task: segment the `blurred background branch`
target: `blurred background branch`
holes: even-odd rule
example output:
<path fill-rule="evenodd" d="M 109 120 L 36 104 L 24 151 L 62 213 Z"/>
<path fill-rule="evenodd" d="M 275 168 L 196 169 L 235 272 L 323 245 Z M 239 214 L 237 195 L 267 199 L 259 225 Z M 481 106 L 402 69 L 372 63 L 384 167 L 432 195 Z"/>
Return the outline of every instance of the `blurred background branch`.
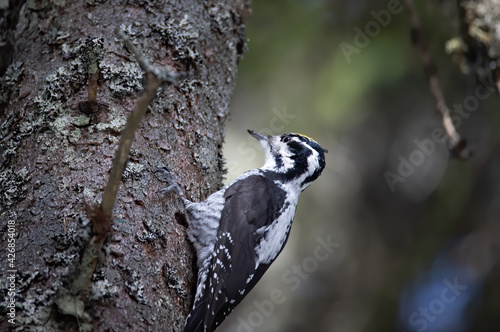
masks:
<path fill-rule="evenodd" d="M 412 42 L 418 50 L 423 63 L 425 73 L 429 80 L 430 90 L 436 102 L 436 108 L 441 113 L 443 120 L 442 120 L 444 128 L 448 137 L 450 151 L 453 157 L 464 159 L 468 159 L 471 153 L 466 147 L 467 145 L 466 140 L 462 139 L 455 126 L 451 117 L 451 112 L 447 104 L 441 88 L 437 74 L 437 69 L 433 63 L 421 25 L 418 13 L 412 1 L 410 0 L 405 0 L 405 4 L 408 10 L 411 24 L 411 34 Z"/>
<path fill-rule="evenodd" d="M 228 125 L 225 151 L 229 181 L 246 169 L 259 166 L 263 159 L 257 147 L 245 137 L 244 129 L 249 128 L 270 133 L 293 131 L 311 135 L 330 151 L 322 180 L 306 191 L 298 208 L 289 243 L 281 256 L 262 281 L 222 327 L 221 331 L 343 331 L 451 332 L 500 330 L 500 319 L 495 311 L 500 305 L 500 270 L 498 252 L 500 201 L 500 140 L 497 83 L 500 12 L 498 0 L 414 2 L 410 11 L 403 0 L 357 1 L 253 1 L 253 15 L 248 22 L 249 49 L 241 63 L 238 84 L 232 103 L 232 121 Z M 430 82 L 422 78 L 422 61 L 407 35 L 416 14 L 419 20 L 419 34 L 427 35 L 424 66 L 430 67 L 431 60 L 439 70 L 439 83 L 435 71 L 428 70 Z M 317 237 L 327 235 L 340 246 L 312 271 L 307 264 L 317 245 Z M 465 137 L 475 154 L 466 161 L 451 159 L 447 139 L 450 135 L 455 145 Z M 274 290 L 283 291 L 286 300 L 275 304 L 268 295 Z M 441 105 L 440 113 L 435 112 L 436 104 Z"/>

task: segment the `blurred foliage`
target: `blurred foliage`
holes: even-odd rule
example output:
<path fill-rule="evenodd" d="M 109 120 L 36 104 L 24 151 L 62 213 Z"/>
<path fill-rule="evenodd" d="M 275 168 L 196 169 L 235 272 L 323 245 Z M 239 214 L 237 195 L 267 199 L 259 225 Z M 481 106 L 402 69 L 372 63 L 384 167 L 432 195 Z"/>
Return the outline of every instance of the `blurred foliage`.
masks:
<path fill-rule="evenodd" d="M 233 97 L 231 121 L 227 126 L 226 148 L 229 182 L 247 169 L 260 166 L 263 159 L 257 145 L 246 133 L 246 128 L 276 133 L 299 132 L 311 136 L 329 150 L 325 173 L 301 196 L 289 243 L 280 257 L 250 295 L 221 327 L 221 331 L 442 331 L 500 331 L 500 318 L 495 313 L 500 304 L 499 259 L 500 172 L 498 95 L 493 73 L 481 77 L 491 91 L 467 117 L 459 116 L 458 130 L 475 150 L 470 161 L 450 160 L 447 145 L 433 140 L 432 131 L 442 127 L 417 50 L 411 45 L 409 16 L 406 9 L 390 17 L 390 23 L 348 60 L 341 48 L 342 43 L 354 44 L 357 27 L 363 31 L 374 18 L 372 11 L 379 13 L 395 1 L 305 1 L 256 1 L 247 28 L 249 50 L 240 62 L 238 86 Z M 477 63 L 468 62 L 469 73 L 463 73 L 463 57 L 445 53 L 446 41 L 461 36 L 461 23 L 457 1 L 415 2 L 448 106 L 463 105 L 467 97 L 475 96 L 479 81 L 476 76 Z M 312 257 L 321 238 L 329 237 L 339 246 L 330 257 L 305 274 L 296 289 L 286 279 Z M 410 174 L 391 186 L 384 175 L 388 172 L 399 174 L 401 160 L 415 160 L 419 150 L 423 158 Z M 456 279 L 467 288 L 450 303 L 443 302 L 441 294 Z M 286 301 L 269 307 L 270 293 L 274 290 L 283 291 Z M 416 142 L 433 142 L 432 152 L 426 154 Z M 426 317 L 420 308 L 427 309 L 431 316 Z"/>

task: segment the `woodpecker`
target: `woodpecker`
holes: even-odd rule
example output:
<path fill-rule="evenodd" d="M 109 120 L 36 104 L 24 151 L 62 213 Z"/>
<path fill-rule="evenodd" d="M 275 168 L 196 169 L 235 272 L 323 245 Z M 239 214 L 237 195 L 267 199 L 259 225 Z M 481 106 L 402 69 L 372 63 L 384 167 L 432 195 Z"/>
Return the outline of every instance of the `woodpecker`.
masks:
<path fill-rule="evenodd" d="M 251 170 L 244 173 L 227 186 L 209 196 L 204 202 L 195 203 L 185 198 L 170 172 L 166 169 L 160 169 L 160 178 L 170 185 L 163 191 L 174 191 L 181 195 L 185 204 L 188 224 L 187 233 L 197 252 L 198 279 L 193 307 L 188 317 L 184 332 L 211 332 L 216 329 L 256 284 L 280 253 L 286 244 L 300 193 L 319 177 L 325 166 L 325 150 L 314 140 L 304 135 L 291 133 L 274 136 L 266 136 L 248 129 L 249 134 L 259 141 L 265 153 L 265 164 L 260 168 Z"/>

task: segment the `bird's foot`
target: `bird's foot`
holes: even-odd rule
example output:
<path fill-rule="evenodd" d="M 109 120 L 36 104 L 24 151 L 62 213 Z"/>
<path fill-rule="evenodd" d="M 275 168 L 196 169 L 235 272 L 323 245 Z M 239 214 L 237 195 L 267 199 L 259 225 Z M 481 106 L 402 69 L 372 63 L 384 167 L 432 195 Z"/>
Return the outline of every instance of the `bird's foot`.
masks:
<path fill-rule="evenodd" d="M 167 187 L 165 187 L 159 190 L 159 193 L 174 192 L 181 196 L 184 196 L 180 187 L 176 182 L 172 173 L 165 167 L 162 168 L 161 168 L 154 172 L 156 176 L 159 180 L 167 183 Z"/>

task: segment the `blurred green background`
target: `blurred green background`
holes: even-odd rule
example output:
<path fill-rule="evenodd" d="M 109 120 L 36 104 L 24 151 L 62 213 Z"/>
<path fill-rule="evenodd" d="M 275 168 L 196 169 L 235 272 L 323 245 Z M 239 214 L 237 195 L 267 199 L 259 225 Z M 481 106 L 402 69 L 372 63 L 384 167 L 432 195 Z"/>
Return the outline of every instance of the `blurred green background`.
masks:
<path fill-rule="evenodd" d="M 460 34 L 457 1 L 415 2 L 448 105 L 463 105 L 472 110 L 465 116 L 455 113 L 458 129 L 474 150 L 474 157 L 467 161 L 450 159 L 447 144 L 433 140 L 433 131 L 442 127 L 417 50 L 411 46 L 409 13 L 401 1 L 345 1 L 269 1 L 255 0 L 247 27 L 248 49 L 240 63 L 238 84 L 232 100 L 231 118 L 227 125 L 225 152 L 228 170 L 227 181 L 231 181 L 244 171 L 262 165 L 263 156 L 257 143 L 245 132 L 248 128 L 268 134 L 298 132 L 312 137 L 328 150 L 326 168 L 321 177 L 301 195 L 289 242 L 283 252 L 258 285 L 221 327 L 220 331 L 342 331 L 436 331 L 449 332 L 472 331 L 500 331 L 500 264 L 500 216 L 499 98 L 492 80 L 485 76 L 484 100 L 478 100 L 474 65 L 465 74 L 458 64 L 461 58 L 445 53 L 445 43 Z M 372 37 L 353 53 L 346 55 L 346 45 L 356 46 L 357 31 L 372 28 Z M 402 10 L 392 15 L 376 31 L 374 11 L 378 15 L 389 7 Z M 466 106 L 472 99 L 480 102 Z"/>

